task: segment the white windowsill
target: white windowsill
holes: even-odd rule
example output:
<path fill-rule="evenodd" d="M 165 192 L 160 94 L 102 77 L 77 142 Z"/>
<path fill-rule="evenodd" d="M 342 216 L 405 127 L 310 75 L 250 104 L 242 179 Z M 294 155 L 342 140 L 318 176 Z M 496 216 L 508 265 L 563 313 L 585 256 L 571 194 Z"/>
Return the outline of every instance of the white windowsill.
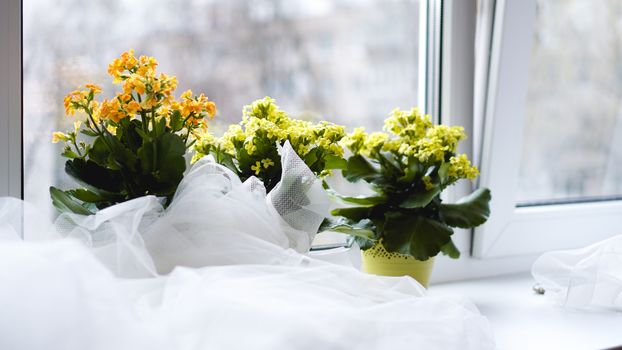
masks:
<path fill-rule="evenodd" d="M 430 295 L 462 295 L 468 297 L 489 320 L 499 349 L 606 349 L 622 345 L 622 312 L 606 311 L 583 311 L 567 309 L 555 305 L 543 295 L 536 294 L 532 289 L 535 282 L 529 274 L 523 273 L 498 277 L 431 285 L 429 291 Z"/>

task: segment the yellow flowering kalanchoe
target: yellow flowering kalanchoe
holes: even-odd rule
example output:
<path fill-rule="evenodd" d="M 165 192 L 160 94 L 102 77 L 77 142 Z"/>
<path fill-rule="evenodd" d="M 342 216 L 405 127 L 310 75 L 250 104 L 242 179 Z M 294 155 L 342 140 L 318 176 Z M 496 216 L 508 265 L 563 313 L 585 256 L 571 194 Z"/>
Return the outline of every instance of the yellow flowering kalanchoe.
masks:
<path fill-rule="evenodd" d="M 426 260 L 441 252 L 455 258 L 460 254 L 451 241 L 452 227 L 472 228 L 485 222 L 489 214 L 490 190 L 480 189 L 455 204 L 444 204 L 439 196 L 444 189 L 462 179 L 473 180 L 480 174 L 464 154 L 457 154 L 458 143 L 466 138 L 463 128 L 458 126 L 433 125 L 431 117 L 414 108 L 406 111 L 395 109 L 385 121 L 384 132 L 366 133 L 363 128 L 356 128 L 339 143 L 352 153 L 343 172 L 344 177 L 351 182 L 366 181 L 375 194 L 371 196 L 348 197 L 340 195 L 325 184 L 328 192 L 350 206 L 336 209 L 331 213 L 337 218 L 326 220 L 322 229 L 351 233 L 364 251 L 380 243 L 386 251 L 413 257 L 419 260 Z"/>
<path fill-rule="evenodd" d="M 389 133 L 377 132 L 367 134 L 363 128 L 357 128 L 341 140 L 341 145 L 356 155 L 360 155 L 378 161 L 387 157 L 385 153 L 395 158 L 395 162 L 401 165 L 406 172 L 407 165 L 414 162 L 427 169 L 436 167 L 437 171 L 442 169 L 443 179 L 435 179 L 443 188 L 460 179 L 467 179 L 474 180 L 479 174 L 477 168 L 473 166 L 464 154 L 456 154 L 459 142 L 466 138 L 463 127 L 457 126 L 433 125 L 429 115 L 422 115 L 416 107 L 407 112 L 395 108 L 385 122 L 384 129 Z M 425 178 L 428 182 L 425 187 L 430 187 L 430 177 L 422 173 L 421 178 L 422 184 Z"/>
<path fill-rule="evenodd" d="M 129 50 L 111 62 L 107 70 L 114 84 L 121 86 L 111 97 L 100 100 L 96 98 L 102 93 L 102 88 L 94 84 L 88 84 L 69 93 L 64 99 L 65 115 L 77 119 L 72 130 L 68 132 L 53 132 L 52 143 L 65 142 L 63 156 L 69 158 L 66 164 L 67 173 L 88 187 L 84 189 L 68 191 L 53 190 L 54 204 L 62 211 L 70 210 L 75 212 L 90 213 L 112 204 L 148 194 L 152 194 L 170 199 L 183 175 L 185 168 L 185 151 L 195 143 L 195 134 L 207 131 L 207 121 L 217 114 L 216 105 L 203 94 L 196 95 L 190 90 L 183 92 L 177 100 L 174 95 L 178 82 L 176 77 L 156 72 L 158 64 L 156 58 L 145 56 L 136 57 L 133 50 Z"/>
<path fill-rule="evenodd" d="M 201 134 L 195 147 L 196 153 L 193 159 L 194 161 L 208 154 L 212 154 L 216 161 L 227 166 L 233 170 L 244 180 L 251 176 L 256 176 L 262 180 L 268 191 L 280 180 L 281 172 L 280 157 L 277 145 L 282 145 L 288 140 L 295 151 L 305 162 L 314 173 L 321 176 L 329 175 L 330 169 L 346 164 L 343 158 L 343 149 L 338 143 L 345 135 L 345 127 L 324 121 L 316 123 L 291 118 L 285 111 L 280 109 L 272 98 L 266 97 L 244 107 L 242 120 L 239 124 L 231 125 L 227 131 L 220 137 L 216 137 L 209 132 L 205 132 Z"/>

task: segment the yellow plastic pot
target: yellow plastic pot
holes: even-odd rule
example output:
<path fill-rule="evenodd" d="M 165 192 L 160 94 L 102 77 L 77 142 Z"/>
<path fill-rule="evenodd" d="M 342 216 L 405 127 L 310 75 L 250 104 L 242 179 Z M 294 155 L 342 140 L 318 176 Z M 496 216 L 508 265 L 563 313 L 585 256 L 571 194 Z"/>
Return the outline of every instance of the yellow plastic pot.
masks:
<path fill-rule="evenodd" d="M 433 267 L 434 257 L 424 261 L 417 260 L 413 257 L 397 253 L 391 253 L 387 251 L 381 243 L 376 243 L 372 248 L 361 251 L 362 259 L 362 270 L 367 273 L 385 276 L 410 276 L 427 288 Z"/>

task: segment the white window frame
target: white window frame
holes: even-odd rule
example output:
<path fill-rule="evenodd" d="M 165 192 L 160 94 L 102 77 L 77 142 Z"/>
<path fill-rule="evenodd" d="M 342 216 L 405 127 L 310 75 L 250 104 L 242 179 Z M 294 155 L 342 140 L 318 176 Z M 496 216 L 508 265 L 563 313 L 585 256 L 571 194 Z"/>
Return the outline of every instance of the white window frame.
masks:
<path fill-rule="evenodd" d="M 22 42 L 21 37 L 22 29 L 21 0 L 2 0 L 0 4 L 0 78 L 0 121 L 0 196 L 23 197 L 22 182 L 22 80 Z"/>
<path fill-rule="evenodd" d="M 439 93 L 437 110 L 425 109 L 430 113 L 438 113 L 443 124 L 463 126 L 469 138 L 460 145 L 459 152 L 465 153 L 473 160 L 478 160 L 482 135 L 478 111 L 483 109 L 479 91 L 485 91 L 487 87 L 487 58 L 489 54 L 489 39 L 491 35 L 494 5 L 494 0 L 442 0 L 442 32 L 441 36 L 442 48 L 436 59 L 440 61 L 441 69 L 440 88 L 438 92 L 431 89 L 431 93 Z M 461 253 L 460 259 L 453 259 L 440 255 L 436 258 L 431 283 L 435 283 L 476 278 L 528 271 L 537 255 L 508 256 L 491 259 L 480 259 L 472 256 L 473 230 L 457 229 L 451 238 Z M 471 192 L 475 188 L 479 186 L 468 181 L 462 181 L 447 190 L 445 200 L 452 202 Z"/>
<path fill-rule="evenodd" d="M 622 227 L 619 223 L 622 213 L 622 201 L 614 201 L 517 207 L 517 188 L 523 139 L 523 127 L 525 120 L 525 108 L 536 4 L 536 0 L 497 0 L 496 7 L 488 86 L 484 116 L 485 124 L 481 168 L 481 185 L 492 189 L 493 197 L 491 204 L 492 216 L 484 226 L 475 230 L 473 245 L 473 256 L 481 258 L 534 254 L 553 249 L 567 249 L 585 246 L 597 241 L 622 233 Z"/>

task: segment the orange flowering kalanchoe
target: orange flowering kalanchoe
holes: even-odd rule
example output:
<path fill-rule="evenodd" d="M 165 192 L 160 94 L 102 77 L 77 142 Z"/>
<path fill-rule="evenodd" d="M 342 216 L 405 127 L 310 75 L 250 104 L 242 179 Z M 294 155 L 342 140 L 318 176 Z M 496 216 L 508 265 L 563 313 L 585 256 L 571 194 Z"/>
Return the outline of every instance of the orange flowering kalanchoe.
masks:
<path fill-rule="evenodd" d="M 65 113 L 69 116 L 73 116 L 80 111 L 85 113 L 87 117 L 85 126 L 96 133 L 105 129 L 116 128 L 122 119 L 144 118 L 155 117 L 156 121 L 161 118 L 166 119 L 166 125 L 170 127 L 172 114 L 177 110 L 183 119 L 183 125 L 192 133 L 193 129 L 206 127 L 206 118 L 212 119 L 217 111 L 216 104 L 204 95 L 194 96 L 190 89 L 182 93 L 179 101 L 174 99 L 173 94 L 178 85 L 177 78 L 164 73 L 156 74 L 158 63 L 155 58 L 145 56 L 135 57 L 134 50 L 129 50 L 110 63 L 108 67 L 108 73 L 113 79 L 113 84 L 122 84 L 122 91 L 110 99 L 105 99 L 100 103 L 93 98 L 102 92 L 102 88 L 94 84 L 86 84 L 84 89 L 79 88 L 69 93 L 64 100 Z M 58 137 L 53 137 L 54 142 L 63 141 Z M 97 130 L 98 123 L 107 124 Z"/>
<path fill-rule="evenodd" d="M 177 77 L 155 72 L 158 65 L 156 58 L 145 56 L 136 57 L 133 50 L 128 50 L 109 64 L 108 71 L 113 83 L 122 87 L 110 98 L 99 100 L 95 99 L 102 93 L 102 88 L 94 84 L 88 84 L 69 93 L 64 99 L 64 108 L 67 116 L 78 118 L 81 123 L 76 123 L 73 130 L 66 132 L 53 132 L 52 143 L 65 142 L 65 149 L 62 155 L 70 159 L 69 168 L 83 162 L 92 168 L 96 165 L 114 172 L 119 172 L 119 179 L 123 182 L 121 200 L 148 194 L 170 196 L 185 170 L 184 153 L 195 141 L 194 135 L 207 130 L 207 121 L 217 114 L 216 104 L 203 94 L 196 95 L 190 90 L 183 92 L 178 100 L 173 96 L 178 84 Z M 78 139 L 80 134 L 93 138 L 92 144 Z M 81 172 L 70 172 L 72 176 Z M 116 198 L 107 202 L 120 201 Z M 80 193 L 82 201 L 86 198 Z M 111 193 L 110 188 L 104 193 Z M 81 182 L 89 182 L 79 178 Z"/>

